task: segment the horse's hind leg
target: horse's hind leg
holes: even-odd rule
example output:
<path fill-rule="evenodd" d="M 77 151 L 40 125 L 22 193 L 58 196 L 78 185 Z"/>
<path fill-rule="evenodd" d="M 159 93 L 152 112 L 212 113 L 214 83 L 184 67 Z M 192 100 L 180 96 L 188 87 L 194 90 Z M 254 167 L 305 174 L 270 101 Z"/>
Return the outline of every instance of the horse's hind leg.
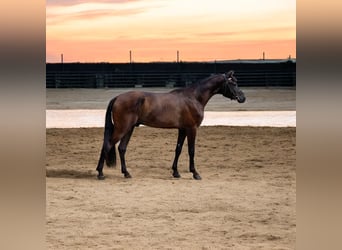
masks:
<path fill-rule="evenodd" d="M 121 172 L 124 174 L 125 178 L 131 178 L 131 176 L 129 172 L 127 170 L 125 159 L 125 157 L 126 149 L 132 134 L 134 129 L 134 125 L 122 138 L 118 147 L 119 155 L 120 155 L 121 167 Z"/>

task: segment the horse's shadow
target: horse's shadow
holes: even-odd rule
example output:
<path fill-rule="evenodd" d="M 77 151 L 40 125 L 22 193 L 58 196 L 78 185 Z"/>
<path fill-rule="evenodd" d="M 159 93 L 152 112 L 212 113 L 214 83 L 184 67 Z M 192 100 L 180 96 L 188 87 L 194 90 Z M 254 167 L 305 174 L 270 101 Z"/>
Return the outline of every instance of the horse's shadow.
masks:
<path fill-rule="evenodd" d="M 74 179 L 79 179 L 98 180 L 96 174 L 96 172 L 89 170 L 79 171 L 81 170 L 59 169 L 47 169 L 46 172 L 46 177 L 49 178 L 53 178 Z M 147 174 L 145 175 L 141 173 L 136 173 L 138 177 L 136 178 L 142 179 L 146 178 L 150 179 L 167 180 L 180 180 L 178 179 L 173 177 L 171 173 L 171 171 L 168 175 L 168 173 L 162 174 Z M 115 179 L 123 181 L 130 180 L 126 178 L 125 179 L 122 175 L 118 175 L 110 174 L 105 178 L 114 179 Z M 182 180 L 188 179 L 192 180 L 192 177 L 188 176 L 184 173 L 184 177 L 183 175 L 181 179 L 184 179 Z"/>
<path fill-rule="evenodd" d="M 51 178 L 61 178 L 80 179 L 95 179 L 96 177 L 96 173 L 93 171 L 87 170 L 89 171 L 82 171 L 63 169 L 47 169 L 46 172 L 46 177 Z"/>

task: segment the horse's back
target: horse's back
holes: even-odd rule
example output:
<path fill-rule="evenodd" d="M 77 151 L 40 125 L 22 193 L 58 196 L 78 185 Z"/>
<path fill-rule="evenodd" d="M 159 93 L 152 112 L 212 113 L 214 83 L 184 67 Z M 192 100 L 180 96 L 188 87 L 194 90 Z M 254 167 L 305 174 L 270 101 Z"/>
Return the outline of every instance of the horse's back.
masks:
<path fill-rule="evenodd" d="M 179 127 L 180 114 L 182 105 L 180 99 L 176 95 L 169 93 L 153 93 L 145 92 L 143 101 L 140 110 L 139 117 L 139 121 L 143 124 L 154 127 L 171 128 Z"/>

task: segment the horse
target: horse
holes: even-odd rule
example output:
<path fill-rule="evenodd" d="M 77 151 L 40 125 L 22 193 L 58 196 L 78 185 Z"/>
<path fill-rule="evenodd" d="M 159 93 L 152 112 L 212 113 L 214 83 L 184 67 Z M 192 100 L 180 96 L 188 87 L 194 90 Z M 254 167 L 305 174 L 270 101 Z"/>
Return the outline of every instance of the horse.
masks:
<path fill-rule="evenodd" d="M 178 159 L 181 153 L 185 138 L 187 138 L 189 159 L 189 170 L 196 181 L 202 178 L 196 170 L 194 161 L 196 132 L 202 121 L 204 116 L 204 108 L 212 96 L 216 94 L 221 94 L 226 97 L 239 103 L 245 102 L 246 98 L 243 92 L 238 88 L 237 81 L 234 75 L 234 70 L 223 74 L 215 74 L 186 87 L 175 89 L 169 92 L 163 93 L 155 93 L 139 91 L 131 91 L 123 93 L 110 100 L 106 110 L 105 118 L 104 137 L 102 147 L 96 170 L 98 171 L 97 178 L 102 181 L 105 177 L 103 173 L 104 160 L 109 168 L 116 166 L 116 152 L 115 145 L 120 141 L 118 148 L 121 164 L 121 171 L 125 178 L 131 178 L 130 174 L 127 170 L 125 158 L 126 149 L 132 134 L 135 127 L 142 125 L 159 128 L 171 128 L 178 129 L 178 136 L 172 168 L 172 174 L 175 179 L 181 177 L 178 171 Z"/>

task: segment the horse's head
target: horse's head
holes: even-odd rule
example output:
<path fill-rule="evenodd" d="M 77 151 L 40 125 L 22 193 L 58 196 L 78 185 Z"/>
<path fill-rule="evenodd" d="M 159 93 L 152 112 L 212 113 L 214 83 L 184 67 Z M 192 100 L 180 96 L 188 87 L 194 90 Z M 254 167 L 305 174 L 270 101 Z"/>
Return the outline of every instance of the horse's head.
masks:
<path fill-rule="evenodd" d="M 222 85 L 221 91 L 222 95 L 233 100 L 237 100 L 240 104 L 241 103 L 245 102 L 246 98 L 243 92 L 239 89 L 237 83 L 237 79 L 232 75 L 234 75 L 234 71 L 229 71 L 228 73 L 224 74 L 225 80 L 225 81 Z"/>

